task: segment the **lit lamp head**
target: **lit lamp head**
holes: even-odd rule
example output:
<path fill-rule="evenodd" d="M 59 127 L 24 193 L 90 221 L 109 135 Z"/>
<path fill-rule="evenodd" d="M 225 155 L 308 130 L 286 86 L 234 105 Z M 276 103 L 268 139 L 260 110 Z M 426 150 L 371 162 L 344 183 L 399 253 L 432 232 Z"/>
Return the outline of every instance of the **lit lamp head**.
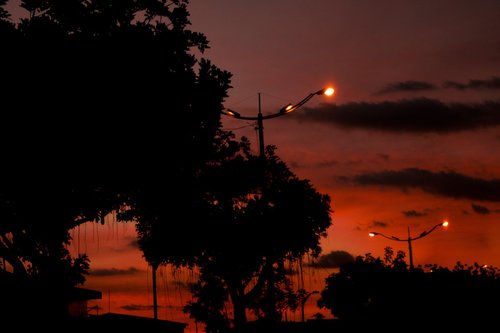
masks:
<path fill-rule="evenodd" d="M 370 237 L 374 237 L 379 234 L 375 232 L 370 232 L 369 235 Z"/>
<path fill-rule="evenodd" d="M 295 111 L 295 108 L 293 104 L 290 103 L 288 104 L 284 107 L 279 110 L 280 115 L 281 114 L 285 114 L 293 111 L 294 109 Z"/>
<path fill-rule="evenodd" d="M 334 88 L 332 87 L 328 87 L 323 90 L 323 94 L 327 96 L 332 96 L 334 93 Z"/>
<path fill-rule="evenodd" d="M 444 227 L 448 227 L 449 223 L 449 222 L 445 220 L 445 221 L 442 222 L 444 223 L 440 224 Z"/>
<path fill-rule="evenodd" d="M 226 109 L 223 113 L 232 117 L 236 118 L 240 118 L 242 116 L 237 112 L 235 111 L 230 109 Z"/>
<path fill-rule="evenodd" d="M 326 87 L 310 95 L 324 95 L 328 96 L 328 97 L 333 95 L 335 91 L 333 87 Z"/>

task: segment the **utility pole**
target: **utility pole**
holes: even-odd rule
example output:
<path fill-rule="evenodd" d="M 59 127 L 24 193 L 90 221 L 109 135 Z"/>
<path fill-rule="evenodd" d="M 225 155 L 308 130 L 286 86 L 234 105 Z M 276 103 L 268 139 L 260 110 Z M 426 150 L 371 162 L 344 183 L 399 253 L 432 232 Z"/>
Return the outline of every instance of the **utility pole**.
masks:
<path fill-rule="evenodd" d="M 257 124 L 259 139 L 259 154 L 261 158 L 264 158 L 265 156 L 264 135 L 263 130 L 263 116 L 261 110 L 261 95 L 262 94 L 258 93 L 258 111 Z"/>
<path fill-rule="evenodd" d="M 152 281 L 153 287 L 152 285 L 153 291 L 152 289 L 153 295 L 153 306 L 154 320 L 158 320 L 158 313 L 157 294 L 157 289 L 156 274 L 158 265 L 155 263 L 153 263 L 152 266 Z"/>
<path fill-rule="evenodd" d="M 411 243 L 412 239 L 410 233 L 410 227 L 408 224 L 408 243 L 409 253 L 410 267 L 410 271 L 413 271 L 414 267 L 413 260 L 412 245 Z"/>

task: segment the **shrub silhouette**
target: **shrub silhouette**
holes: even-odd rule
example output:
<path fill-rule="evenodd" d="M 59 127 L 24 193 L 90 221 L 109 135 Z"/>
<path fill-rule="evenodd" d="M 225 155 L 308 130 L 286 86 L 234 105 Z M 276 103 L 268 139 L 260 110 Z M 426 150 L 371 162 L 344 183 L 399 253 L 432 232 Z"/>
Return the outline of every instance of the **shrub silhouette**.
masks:
<path fill-rule="evenodd" d="M 352 321 L 361 321 L 373 323 L 403 322 L 421 325 L 430 321 L 439 325 L 456 325 L 460 323 L 472 323 L 476 325 L 489 322 L 500 309 L 497 300 L 500 295 L 500 274 L 496 268 L 478 264 L 466 265 L 459 263 L 452 269 L 435 265 L 428 265 L 410 270 L 404 259 L 404 253 L 399 251 L 394 259 L 391 248 L 386 248 L 385 260 L 375 258 L 370 254 L 357 257 L 355 261 L 341 266 L 340 271 L 329 276 L 326 280 L 326 286 L 317 305 L 330 309 L 337 318 Z"/>

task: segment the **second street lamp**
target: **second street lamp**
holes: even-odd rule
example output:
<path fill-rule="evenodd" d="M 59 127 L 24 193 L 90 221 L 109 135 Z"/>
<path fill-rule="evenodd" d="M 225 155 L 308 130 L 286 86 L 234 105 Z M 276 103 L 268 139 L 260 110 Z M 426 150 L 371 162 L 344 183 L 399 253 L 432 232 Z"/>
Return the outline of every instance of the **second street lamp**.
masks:
<path fill-rule="evenodd" d="M 258 95 L 258 102 L 259 106 L 258 113 L 257 117 L 253 117 L 243 116 L 239 113 L 235 111 L 230 109 L 226 109 L 220 112 L 228 116 L 243 120 L 256 120 L 259 138 L 259 154 L 262 159 L 265 154 L 264 140 L 263 127 L 263 120 L 277 117 L 282 116 L 289 113 L 294 111 L 308 102 L 312 98 L 317 95 L 321 95 L 332 96 L 334 93 L 334 88 L 330 87 L 327 87 L 310 94 L 303 99 L 299 102 L 295 104 L 290 103 L 282 108 L 276 113 L 264 116 L 261 111 L 260 92 Z"/>
<path fill-rule="evenodd" d="M 389 236 L 382 234 L 384 233 L 376 232 L 369 232 L 369 237 L 381 236 L 388 239 L 396 241 L 408 242 L 409 255 L 410 265 L 410 270 L 414 269 L 413 261 L 412 246 L 412 241 L 417 240 L 424 237 L 428 235 L 432 232 L 438 227 L 443 226 L 441 227 L 446 227 L 450 224 L 449 223 L 448 221 L 444 221 L 444 222 L 437 224 L 430 229 L 430 230 L 422 232 L 419 236 L 415 237 L 412 238 L 410 232 L 410 228 L 408 225 L 408 238 L 404 239 L 399 238 L 394 236 Z"/>

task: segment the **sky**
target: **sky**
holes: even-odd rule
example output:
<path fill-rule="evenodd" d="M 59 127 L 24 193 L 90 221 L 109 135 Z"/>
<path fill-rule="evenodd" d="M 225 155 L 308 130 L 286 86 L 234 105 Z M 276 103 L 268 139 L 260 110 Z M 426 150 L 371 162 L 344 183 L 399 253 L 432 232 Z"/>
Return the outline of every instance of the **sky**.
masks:
<path fill-rule="evenodd" d="M 374 231 L 401 238 L 417 236 L 446 219 L 450 222 L 449 228 L 438 228 L 426 237 L 412 242 L 414 265 L 432 263 L 452 267 L 457 261 L 500 266 L 500 61 L 500 19 L 500 1 L 475 1 L 438 0 L 434 1 L 300 1 L 296 0 L 259 2 L 217 0 L 212 1 L 192 1 L 190 6 L 192 29 L 207 34 L 211 47 L 204 55 L 220 68 L 233 72 L 232 87 L 224 106 L 246 116 L 256 116 L 260 105 L 263 114 L 272 114 L 288 103 L 294 103 L 327 85 L 333 85 L 337 91 L 333 97 L 316 96 L 303 107 L 283 117 L 264 120 L 264 144 L 276 145 L 278 154 L 299 177 L 309 179 L 319 191 L 330 195 L 332 200 L 332 226 L 322 243 L 324 252 L 344 250 L 356 255 L 372 254 L 381 256 L 386 245 L 408 253 L 407 243 L 387 240 L 381 237 L 369 238 L 368 231 Z M 233 130 L 237 137 L 248 136 L 258 152 L 258 139 L 254 123 L 225 116 L 224 127 Z"/>
<path fill-rule="evenodd" d="M 209 38 L 211 48 L 202 55 L 219 67 L 233 73 L 232 86 L 224 106 L 246 116 L 256 116 L 260 106 L 263 114 L 272 114 L 288 103 L 294 103 L 327 85 L 334 85 L 335 93 L 333 97 L 315 96 L 303 107 L 285 116 L 264 120 L 264 141 L 277 147 L 277 153 L 299 177 L 309 179 L 317 190 L 332 198 L 332 225 L 322 242 L 323 252 L 346 251 L 356 256 L 368 253 L 381 257 L 386 246 L 408 252 L 407 243 L 393 241 L 380 237 L 368 238 L 369 230 L 405 239 L 409 232 L 413 238 L 446 219 L 450 224 L 448 228 L 438 228 L 427 236 L 412 242 L 414 265 L 436 264 L 452 268 L 457 261 L 500 266 L 500 74 L 500 2 L 496 0 L 435 0 L 431 1 L 365 0 L 352 1 L 328 0 L 301 1 L 297 0 L 244 1 L 228 0 L 192 0 L 188 7 L 191 14 L 192 30 L 202 32 Z M 134 226 L 110 223 L 106 226 L 88 225 L 75 230 L 73 251 L 88 252 L 92 261 L 92 270 L 86 286 L 104 291 L 100 307 L 135 314 L 150 315 L 151 294 L 149 282 L 150 272 L 134 242 Z M 176 274 L 164 268 L 160 318 L 185 321 L 178 302 L 190 299 L 184 284 L 195 278 L 187 273 L 186 278 L 171 278 Z M 246 136 L 251 140 L 254 151 L 258 152 L 257 133 L 253 122 L 223 117 L 224 128 L 233 130 L 237 137 Z"/>

